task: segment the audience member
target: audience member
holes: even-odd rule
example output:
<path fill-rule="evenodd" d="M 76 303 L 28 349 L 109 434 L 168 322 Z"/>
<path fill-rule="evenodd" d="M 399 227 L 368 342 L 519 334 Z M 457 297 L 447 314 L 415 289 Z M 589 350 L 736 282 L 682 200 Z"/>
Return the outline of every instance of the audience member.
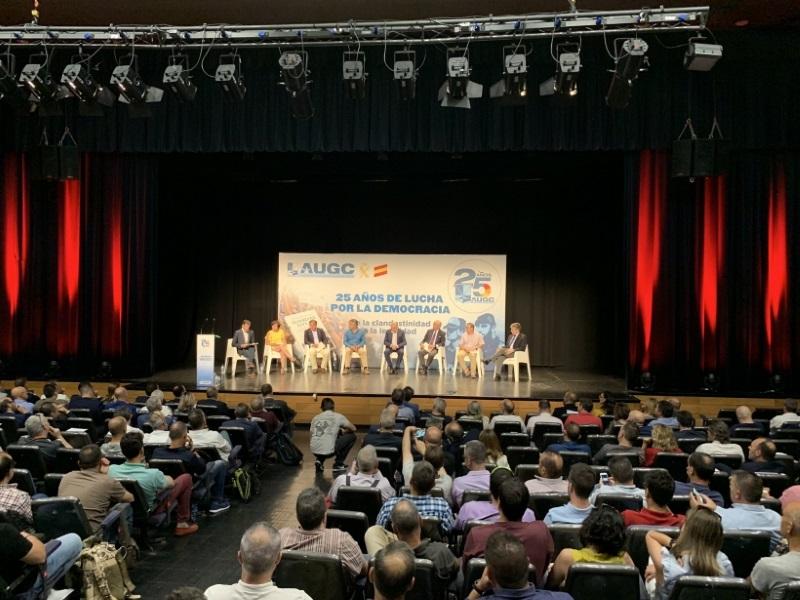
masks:
<path fill-rule="evenodd" d="M 748 455 L 749 461 L 743 463 L 741 468 L 746 471 L 753 473 L 763 472 L 764 473 L 784 473 L 785 467 L 783 462 L 775 460 L 777 449 L 775 444 L 771 439 L 760 437 L 751 442 Z"/>
<path fill-rule="evenodd" d="M 617 436 L 617 444 L 604 444 L 597 453 L 593 456 L 593 464 L 598 465 L 604 465 L 608 463 L 609 453 L 621 451 L 630 451 L 634 449 L 634 444 L 639 436 L 639 427 L 636 423 L 630 422 L 625 422 L 619 429 Z"/>
<path fill-rule="evenodd" d="M 217 431 L 210 430 L 207 425 L 204 411 L 196 409 L 189 413 L 188 417 L 192 440 L 194 448 L 200 449 L 207 448 L 216 450 L 222 460 L 227 463 L 231 452 L 231 445 L 228 439 L 224 437 Z"/>
<path fill-rule="evenodd" d="M 466 443 L 464 447 L 464 465 L 468 471 L 464 476 L 458 477 L 453 480 L 452 493 L 453 505 L 457 507 L 461 506 L 464 490 L 489 491 L 489 484 L 490 474 L 486 468 L 486 447 L 479 441 L 475 440 Z"/>
<path fill-rule="evenodd" d="M 679 448 L 671 427 L 663 425 L 656 425 L 652 427 L 651 439 L 644 441 L 644 467 L 652 467 L 658 454 L 662 452 L 675 452 L 680 453 L 683 451 Z"/>
<path fill-rule="evenodd" d="M 229 414 L 229 409 L 227 404 L 218 398 L 218 389 L 214 386 L 209 386 L 206 390 L 206 397 L 198 401 L 197 405 L 201 407 L 211 407 L 216 410 L 220 414 Z"/>
<path fill-rule="evenodd" d="M 702 444 L 697 447 L 696 451 L 706 453 L 713 457 L 722 456 L 740 456 L 744 461 L 744 453 L 742 449 L 738 444 L 730 443 L 729 430 L 727 424 L 723 421 L 719 419 L 713 419 L 708 426 L 708 436 L 709 442 Z"/>
<path fill-rule="evenodd" d="M 501 446 L 500 441 L 494 431 L 489 428 L 480 432 L 478 441 L 482 443 L 486 450 L 487 462 L 496 466 L 509 468 L 509 464 Z"/>
<path fill-rule="evenodd" d="M 26 529 L 33 527 L 33 519 L 30 494 L 17 488 L 17 484 L 11 482 L 14 476 L 14 459 L 7 453 L 0 450 L 0 514 L 12 523 L 22 526 Z"/>
<path fill-rule="evenodd" d="M 736 432 L 743 428 L 750 429 L 759 429 L 763 435 L 769 432 L 764 430 L 765 429 L 762 423 L 756 423 L 752 417 L 752 410 L 747 405 L 741 405 L 736 408 L 736 413 L 737 423 L 730 427 L 730 437 L 738 437 Z"/>
<path fill-rule="evenodd" d="M 282 423 L 275 413 L 275 412 L 265 409 L 265 400 L 259 395 L 252 399 L 250 403 L 250 416 L 253 421 L 259 420 L 264 422 L 268 433 L 275 433 L 282 430 Z"/>
<path fill-rule="evenodd" d="M 374 446 L 366 445 L 358 452 L 355 462 L 355 473 L 342 473 L 333 482 L 329 491 L 328 496 L 333 504 L 335 504 L 339 487 L 346 486 L 365 487 L 379 489 L 384 502 L 396 494 L 393 485 L 379 470 L 378 457 Z"/>
<path fill-rule="evenodd" d="M 559 454 L 549 451 L 545 451 L 540 455 L 539 462 L 539 474 L 524 483 L 530 494 L 545 493 L 568 493 L 568 482 L 562 478 L 563 466 L 563 459 Z"/>
<path fill-rule="evenodd" d="M 593 414 L 594 406 L 594 401 L 590 398 L 585 398 L 580 401 L 578 413 L 567 416 L 565 422 L 565 426 L 568 427 L 572 424 L 581 425 L 593 425 L 597 427 L 602 431 L 602 422 L 600 418 Z"/>
<path fill-rule="evenodd" d="M 414 413 L 415 420 L 420 418 L 421 414 L 419 406 L 415 403 L 411 402 L 414 396 L 415 392 L 413 388 L 409 386 L 405 386 L 403 389 L 404 395 L 404 399 L 403 406 L 410 408 Z"/>
<path fill-rule="evenodd" d="M 571 391 L 566 391 L 563 397 L 563 402 L 562 406 L 557 408 L 553 411 L 553 415 L 563 421 L 566 419 L 567 415 L 577 414 L 578 410 L 576 405 L 578 398 L 576 393 Z"/>
<path fill-rule="evenodd" d="M 710 482 L 715 471 L 715 462 L 711 456 L 702 452 L 696 451 L 688 457 L 686 473 L 687 471 L 688 482 L 675 481 L 674 490 L 674 494 L 683 496 L 688 495 L 694 490 L 701 494 L 708 496 L 719 506 L 724 506 L 724 501 L 722 496 L 719 492 L 710 489 Z"/>
<path fill-rule="evenodd" d="M 749 577 L 752 588 L 764 597 L 775 598 L 786 584 L 800 580 L 800 503 L 794 502 L 783 507 L 783 514 L 781 520 L 781 534 L 788 542 L 788 552 L 780 556 L 761 558 L 755 565 Z"/>
<path fill-rule="evenodd" d="M 798 400 L 791 398 L 787 398 L 784 402 L 784 413 L 774 417 L 770 420 L 770 430 L 777 430 L 788 424 L 797 424 L 800 420 L 800 415 L 798 415 Z"/>
<path fill-rule="evenodd" d="M 675 409 L 672 403 L 668 400 L 661 400 L 656 404 L 655 413 L 655 419 L 649 423 L 650 427 L 652 428 L 659 425 L 670 428 L 674 427 L 678 427 L 679 424 L 674 415 Z"/>
<path fill-rule="evenodd" d="M 421 460 L 414 465 L 410 481 L 410 493 L 389 498 L 383 505 L 377 516 L 376 524 L 381 527 L 385 526 L 396 503 L 401 497 L 406 498 L 413 502 L 422 516 L 438 518 L 442 532 L 447 533 L 453 528 L 454 516 L 449 504 L 442 498 L 431 496 L 430 491 L 434 488 L 435 476 L 434 467 L 427 460 Z"/>
<path fill-rule="evenodd" d="M 310 448 L 315 457 L 315 468 L 320 473 L 324 467 L 324 460 L 335 455 L 334 470 L 342 470 L 346 468 L 345 463 L 346 457 L 356 441 L 356 427 L 342 414 L 335 412 L 335 403 L 331 398 L 327 397 L 322 400 L 321 412 L 312 419 L 310 426 L 311 435 L 310 442 Z"/>
<path fill-rule="evenodd" d="M 404 405 L 405 399 L 405 393 L 402 388 L 395 388 L 391 394 L 390 402 L 396 406 L 397 406 L 397 417 L 403 419 L 407 419 L 409 424 L 415 424 L 416 420 L 414 410 L 409 406 Z"/>
<path fill-rule="evenodd" d="M 471 400 L 467 406 L 467 414 L 463 418 L 481 422 L 483 430 L 489 428 L 489 418 L 482 414 L 482 410 L 481 403 L 476 400 Z"/>
<path fill-rule="evenodd" d="M 596 485 L 589 499 L 590 503 L 594 504 L 597 496 L 609 495 L 624 496 L 644 501 L 645 497 L 645 491 L 635 486 L 633 468 L 629 459 L 625 456 L 612 456 L 609 461 L 609 483 L 605 484 L 601 483 Z"/>
<path fill-rule="evenodd" d="M 530 417 L 527 422 L 527 429 L 530 435 L 533 435 L 535 427 L 537 423 L 545 423 L 558 424 L 563 428 L 563 421 L 550 412 L 550 402 L 547 400 L 539 400 L 539 410 L 538 414 Z"/>
<path fill-rule="evenodd" d="M 415 562 L 413 553 L 406 543 L 400 541 L 396 541 L 389 544 L 378 552 L 375 557 L 374 566 L 370 569 L 369 578 L 375 588 L 375 600 L 403 600 L 406 594 L 414 585 Z"/>
<path fill-rule="evenodd" d="M 653 525 L 665 527 L 682 526 L 685 519 L 684 515 L 674 515 L 668 506 L 674 496 L 674 482 L 672 477 L 666 472 L 662 470 L 655 470 L 647 475 L 645 486 L 645 507 L 638 511 L 628 510 L 623 511 L 622 515 L 626 527 L 632 525 Z"/>
<path fill-rule="evenodd" d="M 115 416 L 108 420 L 108 429 L 111 436 L 109 440 L 104 442 L 100 448 L 102 455 L 108 458 L 124 458 L 120 445 L 122 438 L 127 432 L 127 421 L 121 416 Z"/>
<path fill-rule="evenodd" d="M 522 418 L 514 414 L 515 408 L 514 402 L 508 399 L 504 399 L 501 403 L 502 414 L 492 417 L 487 428 L 493 430 L 496 423 L 510 423 L 519 425 L 519 431 L 523 433 L 526 431 L 526 426 Z"/>
<path fill-rule="evenodd" d="M 377 431 L 367 433 L 364 438 L 363 445 L 371 445 L 375 447 L 389 447 L 396 448 L 400 453 L 402 450 L 402 438 L 394 435 L 395 419 L 395 414 L 393 410 L 386 408 L 381 411 L 379 422 L 379 427 Z"/>
<path fill-rule="evenodd" d="M 51 426 L 44 416 L 36 415 L 32 415 L 25 422 L 25 428 L 27 435 L 18 439 L 17 444 L 38 447 L 45 461 L 48 471 L 54 468 L 58 448 L 73 448 L 65 439 L 61 431 Z M 53 436 L 51 440 L 49 436 Z"/>
<path fill-rule="evenodd" d="M 591 456 L 591 450 L 590 446 L 581 440 L 582 436 L 579 425 L 575 423 L 565 426 L 565 441 L 551 444 L 547 448 L 546 450 L 559 453 L 565 451 L 585 452 Z"/>
<path fill-rule="evenodd" d="M 606 429 L 604 433 L 608 435 L 614 435 L 617 427 L 622 427 L 628 420 L 630 413 L 630 408 L 626 402 L 617 402 L 614 404 L 613 415 L 614 419 L 613 420 Z"/>
<path fill-rule="evenodd" d="M 248 529 L 241 538 L 240 547 L 237 557 L 241 565 L 241 573 L 239 582 L 232 585 L 219 584 L 211 586 L 204 591 L 207 600 L 288 600 L 312 600 L 305 592 L 292 588 L 278 588 L 272 581 L 273 573 L 281 558 L 281 535 L 266 522 L 257 522 Z"/>
<path fill-rule="evenodd" d="M 687 439 L 691 439 L 695 440 L 700 439 L 704 440 L 708 437 L 705 431 L 695 429 L 695 419 L 691 412 L 687 411 L 677 411 L 675 414 L 679 429 L 675 434 L 676 440 Z"/>
<path fill-rule="evenodd" d="M 260 459 L 264 452 L 266 441 L 266 435 L 259 425 L 250 419 L 250 409 L 248 404 L 244 403 L 239 403 L 234 410 L 234 419 L 222 423 L 221 427 L 235 427 L 243 429 L 247 446 L 246 450 L 250 460 L 256 462 Z"/>
<path fill-rule="evenodd" d="M 113 396 L 110 402 L 106 403 L 103 407 L 104 410 L 114 410 L 114 411 L 123 409 L 127 411 L 132 415 L 136 413 L 136 408 L 134 404 L 129 401 L 126 387 L 119 386 L 114 389 Z"/>
<path fill-rule="evenodd" d="M 592 508 L 589 498 L 595 486 L 595 477 L 591 467 L 583 463 L 572 464 L 568 478 L 568 486 L 569 502 L 564 505 L 551 508 L 545 516 L 544 522 L 547 526 L 556 523 L 582 523 L 591 512 Z"/>
<path fill-rule="evenodd" d="M 499 489 L 501 484 L 506 480 L 514 477 L 513 473 L 506 467 L 498 467 L 491 473 L 490 480 L 490 501 L 481 501 L 477 500 L 466 502 L 459 511 L 455 526 L 455 530 L 463 530 L 466 523 L 472 520 L 479 520 L 489 522 L 496 522 L 500 516 L 499 506 Z M 527 508 L 521 520 L 523 522 L 531 522 L 535 521 L 535 514 Z"/>

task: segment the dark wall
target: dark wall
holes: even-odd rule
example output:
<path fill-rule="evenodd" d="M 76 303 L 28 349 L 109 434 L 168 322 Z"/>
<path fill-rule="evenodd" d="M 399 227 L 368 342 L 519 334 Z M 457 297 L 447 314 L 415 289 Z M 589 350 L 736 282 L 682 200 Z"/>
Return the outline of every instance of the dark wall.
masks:
<path fill-rule="evenodd" d="M 435 253 L 499 253 L 508 255 L 507 319 L 521 321 L 532 340 L 533 358 L 536 365 L 559 365 L 619 372 L 624 368 L 624 328 L 619 326 L 624 312 L 624 294 L 622 156 L 614 153 L 541 155 L 504 153 L 455 156 L 423 154 L 361 155 L 219 155 L 162 157 L 161 168 L 157 309 L 156 366 L 162 368 L 193 362 L 192 336 L 207 317 L 216 320 L 216 332 L 227 338 L 242 318 L 249 318 L 260 333 L 277 312 L 277 253 L 284 251 Z"/>

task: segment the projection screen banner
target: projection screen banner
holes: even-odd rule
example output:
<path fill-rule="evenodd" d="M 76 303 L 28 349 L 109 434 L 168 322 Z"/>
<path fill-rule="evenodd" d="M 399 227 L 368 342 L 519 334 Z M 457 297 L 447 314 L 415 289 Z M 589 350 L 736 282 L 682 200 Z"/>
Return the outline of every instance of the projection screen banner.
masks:
<path fill-rule="evenodd" d="M 295 355 L 303 356 L 303 334 L 312 318 L 328 334 L 337 354 L 341 355 L 343 335 L 350 319 L 357 319 L 367 333 L 368 359 L 370 367 L 378 367 L 382 358 L 384 333 L 395 319 L 406 333 L 410 370 L 416 366 L 418 344 L 433 321 L 440 320 L 447 336 L 447 365 L 452 367 L 459 340 L 468 322 L 472 322 L 485 339 L 485 354 L 490 356 L 503 341 L 505 326 L 506 255 L 319 254 L 279 253 L 279 320 L 294 339 Z"/>

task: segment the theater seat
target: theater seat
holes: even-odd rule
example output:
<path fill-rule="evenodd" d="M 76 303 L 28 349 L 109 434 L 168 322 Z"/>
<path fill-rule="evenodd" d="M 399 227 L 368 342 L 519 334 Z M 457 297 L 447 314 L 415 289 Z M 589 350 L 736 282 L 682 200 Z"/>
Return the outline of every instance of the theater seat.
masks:
<path fill-rule="evenodd" d="M 326 511 L 326 527 L 330 529 L 336 528 L 349 533 L 358 544 L 364 554 L 367 552 L 365 542 L 365 534 L 369 526 L 369 521 L 366 514 L 359 511 L 332 509 Z"/>
<path fill-rule="evenodd" d="M 381 491 L 376 488 L 372 488 L 352 486 L 342 486 L 337 490 L 336 505 L 337 509 L 363 512 L 367 515 L 370 525 L 374 525 L 378 514 L 383 504 Z"/>
<path fill-rule="evenodd" d="M 626 549 L 629 555 L 635 564 L 643 578 L 649 559 L 649 554 L 646 545 L 645 539 L 648 532 L 654 530 L 668 535 L 674 539 L 676 539 L 681 529 L 677 527 L 662 527 L 642 525 L 634 525 L 626 527 Z"/>
<path fill-rule="evenodd" d="M 728 530 L 724 532 L 722 551 L 729 557 L 734 569 L 734 574 L 738 577 L 748 577 L 757 561 L 761 558 L 769 556 L 771 536 L 769 531 L 745 530 Z"/>
<path fill-rule="evenodd" d="M 748 600 L 750 596 L 750 587 L 745 579 L 737 578 L 690 576 L 682 576 L 677 580 L 669 600 Z"/>
<path fill-rule="evenodd" d="M 576 600 L 637 600 L 641 595 L 641 580 L 638 569 L 632 566 L 585 563 L 580 563 L 570 566 L 564 587 L 564 591 L 568 593 Z"/>
<path fill-rule="evenodd" d="M 273 575 L 273 580 L 279 588 L 296 588 L 304 591 L 315 600 L 350 600 L 350 590 L 339 557 L 332 554 L 315 553 L 298 551 L 284 550 L 281 554 L 281 559 L 277 566 Z"/>

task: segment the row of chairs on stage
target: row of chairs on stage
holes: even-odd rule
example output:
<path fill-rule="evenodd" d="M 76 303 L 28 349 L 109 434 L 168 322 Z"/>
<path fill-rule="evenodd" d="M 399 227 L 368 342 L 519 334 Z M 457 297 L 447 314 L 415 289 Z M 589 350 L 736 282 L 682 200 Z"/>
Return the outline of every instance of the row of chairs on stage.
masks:
<path fill-rule="evenodd" d="M 526 366 L 528 379 L 531 379 L 531 363 L 529 349 L 526 345 L 525 351 L 516 351 L 514 356 L 504 360 L 503 366 L 507 366 L 512 374 L 515 382 L 520 380 L 520 366 Z M 233 338 L 228 338 L 226 348 L 224 367 L 225 372 L 235 374 L 238 363 L 242 362 L 246 363 L 246 358 L 240 355 L 233 345 Z M 449 368 L 446 362 L 446 358 L 444 352 L 437 352 L 433 361 L 437 366 L 439 375 L 443 375 L 449 370 L 455 375 L 458 371 L 458 366 L 456 362 Z M 280 354 L 273 351 L 270 346 L 266 346 L 262 354 L 263 370 L 267 373 L 271 370 L 273 361 L 280 361 Z M 483 349 L 479 349 L 476 357 L 478 378 L 484 378 L 485 372 Z M 302 369 L 304 372 L 317 366 L 311 364 L 309 348 L 306 344 Z M 334 349 L 329 345 L 327 359 L 323 359 L 320 368 L 332 372 L 331 360 Z M 403 368 L 405 372 L 409 373 L 409 350 L 403 353 Z M 386 361 L 381 357 L 380 373 L 385 373 L 388 369 Z M 344 373 L 349 366 L 342 360 L 340 366 L 340 373 Z M 262 371 L 262 365 L 256 352 L 256 367 L 258 371 Z M 399 355 L 393 351 L 390 355 L 391 360 L 396 361 Z M 464 361 L 472 368 L 470 357 L 466 356 Z M 291 372 L 295 372 L 294 364 L 290 362 Z M 344 356 L 345 348 L 341 347 L 340 356 Z M 351 359 L 359 359 L 358 355 L 354 354 Z M 419 372 L 420 367 L 418 363 L 415 372 Z"/>

